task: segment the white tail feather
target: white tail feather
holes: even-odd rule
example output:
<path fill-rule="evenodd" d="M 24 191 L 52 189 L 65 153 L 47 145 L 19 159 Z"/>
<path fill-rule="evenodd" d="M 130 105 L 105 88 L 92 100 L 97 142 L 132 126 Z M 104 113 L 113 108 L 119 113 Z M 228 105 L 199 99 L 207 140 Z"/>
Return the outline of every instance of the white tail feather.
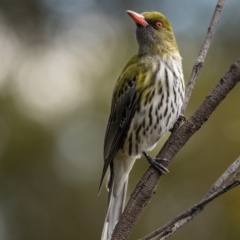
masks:
<path fill-rule="evenodd" d="M 102 240 L 110 240 L 111 238 L 112 233 L 116 225 L 119 220 L 124 208 L 124 206 L 126 195 L 128 180 L 128 178 L 127 178 L 124 185 L 122 185 L 122 189 L 120 190 L 118 190 L 118 195 L 116 196 L 114 195 L 114 191 L 112 190 L 110 194 L 111 194 L 109 202 L 108 210 L 106 216 L 103 230 L 102 235 Z"/>
<path fill-rule="evenodd" d="M 133 157 L 129 157 L 123 154 L 119 153 L 115 156 L 115 157 L 113 161 L 113 167 L 111 170 L 110 174 L 112 174 L 110 178 L 110 184 L 107 184 L 110 189 L 109 190 L 109 196 L 108 208 L 106 216 L 101 240 L 111 240 L 111 236 L 116 225 L 119 220 L 122 213 L 124 209 L 125 200 L 126 196 L 128 181 L 129 172 L 130 172 L 134 163 L 136 159 Z"/>

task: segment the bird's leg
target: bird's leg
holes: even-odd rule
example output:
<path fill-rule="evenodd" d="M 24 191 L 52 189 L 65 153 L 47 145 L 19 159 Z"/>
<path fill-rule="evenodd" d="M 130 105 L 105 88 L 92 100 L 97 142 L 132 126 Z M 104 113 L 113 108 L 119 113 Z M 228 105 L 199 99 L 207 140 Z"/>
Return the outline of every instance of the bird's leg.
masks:
<path fill-rule="evenodd" d="M 185 122 L 186 122 L 186 119 L 184 115 L 179 115 L 179 116 L 173 127 L 169 130 L 171 133 L 173 132 L 178 128 Z"/>
<path fill-rule="evenodd" d="M 167 173 L 165 172 L 169 173 L 168 169 L 161 164 L 160 161 L 168 161 L 168 160 L 160 158 L 155 158 L 150 156 L 144 151 L 142 152 L 144 156 L 145 156 L 148 161 L 152 166 L 153 167 L 160 173 L 163 174 Z"/>

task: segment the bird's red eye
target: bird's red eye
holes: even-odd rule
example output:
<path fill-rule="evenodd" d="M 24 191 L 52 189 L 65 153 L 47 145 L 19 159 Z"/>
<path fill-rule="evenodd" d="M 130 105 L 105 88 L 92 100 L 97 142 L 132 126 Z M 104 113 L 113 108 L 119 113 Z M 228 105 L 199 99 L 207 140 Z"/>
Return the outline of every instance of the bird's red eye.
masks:
<path fill-rule="evenodd" d="M 162 29 L 162 25 L 163 26 L 161 22 L 156 22 L 156 27 L 160 29 L 161 27 Z"/>

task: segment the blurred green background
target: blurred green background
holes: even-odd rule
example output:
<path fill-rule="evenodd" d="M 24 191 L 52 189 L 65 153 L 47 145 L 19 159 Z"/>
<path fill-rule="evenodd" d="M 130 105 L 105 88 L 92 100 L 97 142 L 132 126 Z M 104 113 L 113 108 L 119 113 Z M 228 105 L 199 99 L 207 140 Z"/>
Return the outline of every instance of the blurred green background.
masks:
<path fill-rule="evenodd" d="M 137 51 L 134 35 L 135 25 L 125 12 L 128 9 L 139 12 L 157 10 L 165 14 L 172 23 L 183 60 L 185 78 L 188 82 L 193 63 L 196 58 L 204 38 L 217 1 L 213 0 L 194 1 L 188 0 L 169 0 L 153 1 L 135 0 L 121 1 L 99 0 L 0 0 L 0 240 L 53 240 L 100 239 L 106 209 L 107 195 L 104 187 L 99 198 L 97 194 L 103 163 L 102 153 L 104 134 L 109 112 L 112 89 L 119 74 L 127 61 Z M 185 146 L 177 156 L 169 168 L 170 173 L 161 180 L 156 194 L 144 211 L 130 235 L 130 239 L 136 239 L 141 237 L 170 220 L 175 216 L 201 199 L 213 183 L 240 153 L 240 85 L 238 85 L 216 110 L 209 120 Z M 190 115 L 203 99 L 240 55 L 240 0 L 227 0 L 202 72 L 194 90 L 187 110 L 186 117 Z M 193 221 L 176 233 L 171 239 L 219 240 L 240 239 L 240 189 L 236 188 L 213 202 Z M 128 195 L 149 166 L 145 159 L 137 161 L 131 174 Z M 152 155 L 156 154 L 166 139 L 159 143 Z"/>

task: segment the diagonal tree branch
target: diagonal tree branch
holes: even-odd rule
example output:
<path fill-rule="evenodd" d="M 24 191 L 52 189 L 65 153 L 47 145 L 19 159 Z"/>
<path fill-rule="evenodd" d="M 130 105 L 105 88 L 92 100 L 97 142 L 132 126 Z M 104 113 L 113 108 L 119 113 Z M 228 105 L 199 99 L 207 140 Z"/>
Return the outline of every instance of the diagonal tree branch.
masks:
<path fill-rule="evenodd" d="M 239 174 L 240 168 L 240 157 L 238 157 L 238 159 L 234 161 L 234 163 L 230 165 L 230 166 L 213 185 L 202 200 L 197 204 L 188 209 L 168 223 L 144 237 L 140 240 L 150 240 L 156 237 L 155 240 L 163 240 L 169 237 L 181 227 L 187 223 L 194 218 L 197 214 L 201 212 L 207 204 L 224 193 L 230 190 L 239 185 L 240 185 L 240 179 L 236 179 L 237 175 Z"/>
<path fill-rule="evenodd" d="M 178 152 L 185 144 L 196 131 L 200 129 L 203 124 L 205 123 L 216 108 L 227 95 L 236 85 L 240 80 L 240 58 L 231 66 L 229 71 L 222 77 L 217 85 L 210 93 L 189 119 L 180 127 L 176 131 L 172 133 L 168 140 L 163 147 L 157 157 L 162 159 L 164 158 L 168 160 L 168 162 L 163 162 L 166 168 L 170 162 L 173 158 Z M 137 218 L 140 214 L 143 209 L 149 202 L 154 192 L 154 190 L 161 176 L 156 170 L 150 167 L 137 185 L 134 191 L 131 195 L 130 199 L 123 213 L 121 218 L 117 224 L 114 231 L 112 236 L 112 240 L 126 240 Z"/>
<path fill-rule="evenodd" d="M 183 116 L 185 111 L 191 95 L 193 89 L 196 82 L 198 76 L 202 68 L 209 48 L 216 29 L 216 26 L 219 21 L 221 12 L 226 0 L 218 0 L 218 2 L 215 8 L 215 10 L 211 20 L 209 28 L 201 49 L 197 58 L 194 64 L 190 78 L 188 83 L 186 87 L 184 103 L 183 102 L 182 112 Z"/>

